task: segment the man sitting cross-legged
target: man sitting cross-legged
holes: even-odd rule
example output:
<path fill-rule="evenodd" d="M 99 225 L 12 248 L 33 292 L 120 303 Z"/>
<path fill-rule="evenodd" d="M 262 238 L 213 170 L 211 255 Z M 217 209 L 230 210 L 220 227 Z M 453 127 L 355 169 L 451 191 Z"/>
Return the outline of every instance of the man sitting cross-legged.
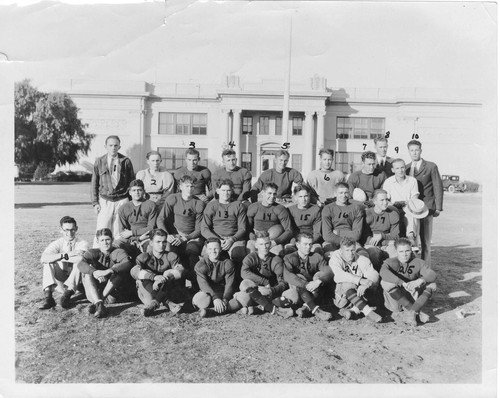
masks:
<path fill-rule="evenodd" d="M 327 285 L 332 279 L 332 272 L 323 256 L 317 253 L 311 253 L 313 239 L 311 234 L 304 233 L 299 233 L 296 239 L 297 251 L 289 254 L 284 257 L 285 268 L 284 269 L 284 278 L 291 288 L 284 292 L 282 296 L 290 301 L 295 306 L 300 307 L 296 312 L 299 317 L 303 317 L 308 316 L 311 312 L 321 320 L 328 321 L 332 319 L 332 314 L 328 312 L 321 310 L 316 303 L 316 299 L 322 299 L 328 292 Z"/>
<path fill-rule="evenodd" d="M 205 206 L 203 202 L 193 196 L 194 184 L 194 179 L 187 174 L 180 179 L 180 193 L 172 194 L 167 197 L 164 206 L 157 219 L 157 227 L 165 230 L 168 234 L 167 240 L 170 245 L 170 250 L 178 254 L 182 263 L 186 269 L 186 277 L 190 282 L 195 291 L 198 290 L 194 266 L 199 260 L 203 247 L 203 241 L 200 228 Z"/>
<path fill-rule="evenodd" d="M 246 210 L 243 204 L 238 201 L 232 201 L 233 193 L 233 185 L 232 181 L 227 179 L 217 181 L 217 189 L 218 199 L 215 199 L 208 203 L 204 211 L 201 226 L 201 234 L 206 239 L 213 238 L 217 238 L 221 240 L 222 250 L 227 252 L 235 264 L 237 269 L 241 269 L 241 263 L 246 254 Z"/>
<path fill-rule="evenodd" d="M 219 239 L 215 238 L 209 238 L 206 242 L 206 255 L 196 264 L 195 269 L 200 289 L 200 291 L 194 295 L 192 302 L 194 307 L 200 309 L 200 317 L 206 317 L 210 306 L 213 304 L 213 309 L 216 313 L 221 314 L 225 313 L 228 309 L 228 304 L 234 293 L 234 283 L 235 269 L 232 260 L 221 258 L 221 243 Z"/>
<path fill-rule="evenodd" d="M 76 265 L 81 261 L 81 257 L 90 245 L 87 242 L 76 237 L 78 227 L 75 219 L 66 215 L 59 221 L 62 237 L 52 242 L 44 251 L 41 257 L 41 261 L 43 264 L 43 274 L 42 287 L 44 291 L 45 298 L 43 304 L 38 308 L 44 310 L 56 306 L 56 302 L 53 298 L 53 290 L 54 288 L 62 292 L 60 303 L 61 307 L 66 308 L 70 305 L 70 299 L 78 287 L 81 283 L 81 274 Z"/>
<path fill-rule="evenodd" d="M 270 252 L 271 244 L 269 234 L 265 231 L 260 231 L 256 233 L 256 241 L 255 246 L 258 252 L 253 252 L 249 254 L 244 258 L 241 272 L 241 276 L 243 280 L 240 285 L 240 291 L 235 294 L 229 305 L 232 311 L 239 310 L 240 313 L 253 315 L 255 305 L 268 312 L 287 318 L 293 316 L 294 313 L 292 308 L 281 308 L 282 304 L 281 295 L 288 288 L 288 284 L 283 280 L 283 261 L 280 256 L 275 255 Z"/>
<path fill-rule="evenodd" d="M 339 308 L 339 314 L 349 320 L 353 315 L 361 312 L 369 319 L 375 322 L 381 322 L 381 317 L 368 305 L 366 296 L 374 295 L 379 281 L 379 275 L 372 265 L 369 259 L 356 253 L 356 242 L 349 238 L 342 238 L 341 242 L 340 249 L 332 253 L 329 264 L 334 274 L 334 280 L 336 284 L 334 304 Z"/>
<path fill-rule="evenodd" d="M 397 254 L 397 258 L 390 258 L 384 261 L 380 273 L 382 279 L 381 284 L 384 291 L 385 304 L 386 308 L 393 312 L 399 312 L 404 308 L 406 312 L 404 322 L 412 326 L 417 326 L 417 316 L 423 324 L 428 321 L 429 316 L 421 311 L 428 300 L 437 289 L 435 281 L 437 276 L 435 272 L 425 261 L 415 257 L 412 251 L 411 242 L 405 238 L 399 238 L 395 243 Z"/>
<path fill-rule="evenodd" d="M 365 215 L 364 246 L 369 256 L 371 262 L 377 271 L 380 270 L 383 261 L 387 258 L 396 256 L 396 250 L 394 244 L 395 240 L 399 237 L 400 227 L 399 228 L 400 216 L 396 208 L 389 206 L 389 202 L 387 192 L 381 189 L 374 191 L 373 199 L 374 207 L 365 210 Z"/>
<path fill-rule="evenodd" d="M 283 249 L 283 245 L 289 242 L 293 235 L 292 225 L 289 211 L 283 206 L 277 203 L 276 200 L 278 187 L 273 183 L 267 183 L 263 189 L 263 195 L 260 202 L 253 203 L 247 210 L 247 214 L 250 230 L 250 239 L 247 244 L 247 248 L 251 251 L 255 251 L 255 247 L 254 232 L 259 231 L 268 231 L 271 239 L 271 251 L 275 254 L 279 255 Z"/>
<path fill-rule="evenodd" d="M 94 315 L 97 319 L 106 316 L 106 309 L 104 305 L 104 300 L 118 287 L 124 283 L 126 278 L 130 278 L 129 272 L 132 266 L 129 255 L 122 249 L 112 247 L 113 238 L 111 230 L 107 228 L 103 228 L 96 232 L 96 236 L 99 247 L 98 249 L 90 249 L 83 254 L 81 262 L 78 264 L 78 268 L 83 275 L 83 283 L 86 295 L 91 304 L 88 309 L 89 313 Z"/>
<path fill-rule="evenodd" d="M 136 281 L 136 285 L 139 298 L 145 306 L 143 310 L 143 316 L 152 316 L 162 303 L 170 309 L 172 313 L 177 313 L 183 308 L 184 302 L 188 299 L 188 294 L 185 288 L 182 284 L 182 278 L 184 271 L 184 267 L 180 263 L 177 254 L 166 251 L 167 241 L 167 233 L 161 229 L 156 229 L 151 232 L 151 239 L 152 253 L 142 253 L 137 257 L 136 264 L 131 271 L 131 275 Z"/>

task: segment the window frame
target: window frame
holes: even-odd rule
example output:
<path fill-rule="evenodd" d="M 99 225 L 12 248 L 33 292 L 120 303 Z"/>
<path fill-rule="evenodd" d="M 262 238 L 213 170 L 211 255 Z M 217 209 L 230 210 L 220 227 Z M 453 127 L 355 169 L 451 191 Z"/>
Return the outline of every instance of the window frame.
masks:
<path fill-rule="evenodd" d="M 208 131 L 208 113 L 171 112 L 159 112 L 158 123 L 158 135 L 207 135 Z"/>

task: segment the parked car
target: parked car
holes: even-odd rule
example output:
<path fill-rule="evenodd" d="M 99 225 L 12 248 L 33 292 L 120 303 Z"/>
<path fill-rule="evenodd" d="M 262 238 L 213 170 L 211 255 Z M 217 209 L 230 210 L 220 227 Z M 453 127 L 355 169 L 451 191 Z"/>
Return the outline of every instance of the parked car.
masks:
<path fill-rule="evenodd" d="M 460 177 L 456 175 L 442 175 L 443 187 L 443 189 L 448 191 L 452 193 L 457 191 L 461 192 L 465 192 L 468 186 L 464 183 L 460 182 Z"/>

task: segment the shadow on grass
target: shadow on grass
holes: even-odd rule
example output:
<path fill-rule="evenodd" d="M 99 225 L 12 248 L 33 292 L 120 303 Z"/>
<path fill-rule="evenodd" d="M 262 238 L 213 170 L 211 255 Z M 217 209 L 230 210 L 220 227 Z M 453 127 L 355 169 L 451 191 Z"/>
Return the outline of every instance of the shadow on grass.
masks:
<path fill-rule="evenodd" d="M 432 298 L 432 306 L 437 308 L 433 315 L 438 315 L 448 311 L 452 311 L 460 307 L 473 301 L 482 295 L 482 248 L 462 245 L 454 246 L 432 246 L 432 268 L 437 272 L 438 276 L 437 282 L 438 290 Z"/>
<path fill-rule="evenodd" d="M 84 205 L 89 205 L 90 207 L 91 203 L 87 201 L 85 202 L 63 202 L 31 203 L 25 203 L 15 204 L 15 209 L 34 208 L 39 208 L 49 206 L 63 206 Z"/>
<path fill-rule="evenodd" d="M 111 305 L 106 306 L 107 317 L 108 316 L 117 316 L 127 309 L 133 307 L 137 307 L 139 303 L 135 302 L 128 302 L 124 303 L 119 303 Z"/>

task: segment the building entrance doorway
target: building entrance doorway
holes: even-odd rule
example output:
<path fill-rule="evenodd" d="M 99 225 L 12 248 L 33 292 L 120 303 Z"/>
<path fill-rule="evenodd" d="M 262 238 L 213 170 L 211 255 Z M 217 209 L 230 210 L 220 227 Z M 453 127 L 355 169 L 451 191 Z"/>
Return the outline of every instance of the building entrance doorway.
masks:
<path fill-rule="evenodd" d="M 274 168 L 275 164 L 275 156 L 276 152 L 280 149 L 280 145 L 276 143 L 270 143 L 261 145 L 260 152 L 260 160 L 259 164 L 260 166 L 259 175 L 266 170 Z"/>

